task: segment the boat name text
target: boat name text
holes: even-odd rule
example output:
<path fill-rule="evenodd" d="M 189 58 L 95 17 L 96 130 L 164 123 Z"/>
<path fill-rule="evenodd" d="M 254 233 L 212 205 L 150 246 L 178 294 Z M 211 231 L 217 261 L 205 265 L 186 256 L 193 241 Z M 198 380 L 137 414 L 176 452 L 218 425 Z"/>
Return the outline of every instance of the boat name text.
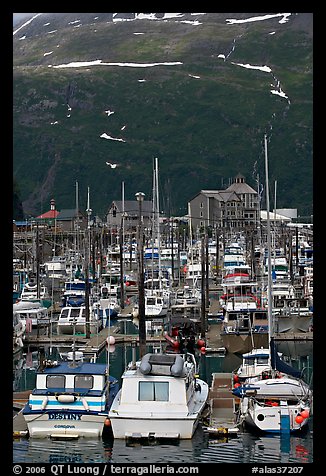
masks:
<path fill-rule="evenodd" d="M 49 413 L 48 416 L 49 420 L 81 420 L 81 414 L 69 413 Z"/>

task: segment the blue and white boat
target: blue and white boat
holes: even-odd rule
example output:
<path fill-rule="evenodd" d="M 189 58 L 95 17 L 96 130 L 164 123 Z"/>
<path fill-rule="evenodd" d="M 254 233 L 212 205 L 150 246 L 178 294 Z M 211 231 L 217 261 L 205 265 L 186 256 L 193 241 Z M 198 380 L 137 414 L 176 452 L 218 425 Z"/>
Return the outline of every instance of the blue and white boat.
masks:
<path fill-rule="evenodd" d="M 62 302 L 62 306 L 82 306 L 85 302 L 86 286 L 86 282 L 82 279 L 75 278 L 65 282 L 62 297 L 61 296 Z M 90 290 L 90 285 L 89 288 Z"/>
<path fill-rule="evenodd" d="M 87 362 L 73 362 L 63 362 L 49 361 L 45 367 L 36 373 L 36 386 L 30 395 L 28 401 L 23 410 L 23 415 L 27 424 L 30 437 L 44 438 L 46 437 L 59 438 L 100 437 L 107 423 L 108 413 L 113 400 L 118 391 L 118 381 L 107 373 L 107 364 Z"/>

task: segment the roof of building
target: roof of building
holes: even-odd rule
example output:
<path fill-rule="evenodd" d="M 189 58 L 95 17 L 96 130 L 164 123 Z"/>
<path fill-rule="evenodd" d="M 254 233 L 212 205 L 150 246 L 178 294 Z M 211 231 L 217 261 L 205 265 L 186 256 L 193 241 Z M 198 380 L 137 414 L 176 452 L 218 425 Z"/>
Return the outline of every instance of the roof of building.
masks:
<path fill-rule="evenodd" d="M 58 217 L 59 213 L 57 210 L 53 209 L 50 210 L 36 217 L 38 219 L 53 219 Z"/>
<path fill-rule="evenodd" d="M 248 193 L 253 194 L 257 194 L 257 191 L 255 190 L 244 181 L 237 181 L 237 180 L 231 184 L 226 190 L 227 191 L 233 191 L 239 194 L 244 194 Z M 240 177 L 241 176 L 236 177 L 239 179 Z"/>
<path fill-rule="evenodd" d="M 240 200 L 239 196 L 233 191 L 225 190 L 216 191 L 218 190 L 201 190 L 199 194 L 195 195 L 197 196 L 201 194 L 205 195 L 209 198 L 213 198 L 219 201 L 224 202 L 235 200 L 236 201 L 240 201 Z"/>
<path fill-rule="evenodd" d="M 125 200 L 123 205 L 123 201 L 113 201 L 110 208 L 111 209 L 113 205 L 115 206 L 118 212 L 122 212 L 123 208 L 124 208 L 125 213 L 129 215 L 138 215 L 139 211 L 139 202 L 135 200 Z M 153 211 L 153 202 L 151 201 L 145 201 L 145 199 L 142 203 L 142 213 L 148 215 L 152 213 Z"/>
<path fill-rule="evenodd" d="M 71 220 L 75 218 L 76 218 L 76 208 L 72 209 L 64 209 L 60 211 L 57 217 L 58 220 Z M 83 215 L 79 210 L 79 216 L 82 217 L 83 217 Z"/>

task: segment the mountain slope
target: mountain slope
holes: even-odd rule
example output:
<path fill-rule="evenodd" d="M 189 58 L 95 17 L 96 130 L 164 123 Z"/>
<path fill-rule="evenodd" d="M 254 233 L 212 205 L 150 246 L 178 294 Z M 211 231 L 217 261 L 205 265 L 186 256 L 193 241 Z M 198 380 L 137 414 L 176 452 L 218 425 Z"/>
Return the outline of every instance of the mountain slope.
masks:
<path fill-rule="evenodd" d="M 14 175 L 23 200 L 25 214 L 40 214 L 48 209 L 50 198 L 55 197 L 58 209 L 74 207 L 76 180 L 79 185 L 81 208 L 86 207 L 86 189 L 90 187 L 92 210 L 102 216 L 112 201 L 121 197 L 121 181 L 125 182 L 126 199 L 133 199 L 136 191 L 143 191 L 151 199 L 153 158 L 158 156 L 161 206 L 166 213 L 180 214 L 186 211 L 188 200 L 201 189 L 220 189 L 226 187 L 234 175 L 241 172 L 252 187 L 264 181 L 263 134 L 267 132 L 269 139 L 270 182 L 277 180 L 277 207 L 298 207 L 300 215 L 310 215 L 312 211 L 312 14 L 232 14 L 170 14 L 40 14 L 27 24 L 15 25 L 14 33 Z M 116 169 L 107 168 L 105 161 L 119 163 Z"/>

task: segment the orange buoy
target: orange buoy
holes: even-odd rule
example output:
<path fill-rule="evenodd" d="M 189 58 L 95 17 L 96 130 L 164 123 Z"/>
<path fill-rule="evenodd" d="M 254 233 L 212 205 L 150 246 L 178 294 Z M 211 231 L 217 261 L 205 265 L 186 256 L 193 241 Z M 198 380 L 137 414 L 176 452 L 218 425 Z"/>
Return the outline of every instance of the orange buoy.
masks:
<path fill-rule="evenodd" d="M 197 344 L 197 346 L 201 348 L 201 347 L 205 346 L 205 341 L 202 339 L 198 339 Z"/>
<path fill-rule="evenodd" d="M 296 423 L 300 424 L 302 423 L 304 419 L 301 415 L 302 414 L 298 414 L 295 419 Z"/>
<path fill-rule="evenodd" d="M 237 388 L 241 386 L 241 384 L 239 383 L 235 383 L 234 386 L 234 388 Z"/>
<path fill-rule="evenodd" d="M 309 411 L 305 409 L 306 410 L 301 411 L 300 415 L 305 419 L 309 417 Z"/>
<path fill-rule="evenodd" d="M 205 345 L 204 347 L 203 345 L 200 349 L 201 353 L 205 353 L 206 351 Z"/>

